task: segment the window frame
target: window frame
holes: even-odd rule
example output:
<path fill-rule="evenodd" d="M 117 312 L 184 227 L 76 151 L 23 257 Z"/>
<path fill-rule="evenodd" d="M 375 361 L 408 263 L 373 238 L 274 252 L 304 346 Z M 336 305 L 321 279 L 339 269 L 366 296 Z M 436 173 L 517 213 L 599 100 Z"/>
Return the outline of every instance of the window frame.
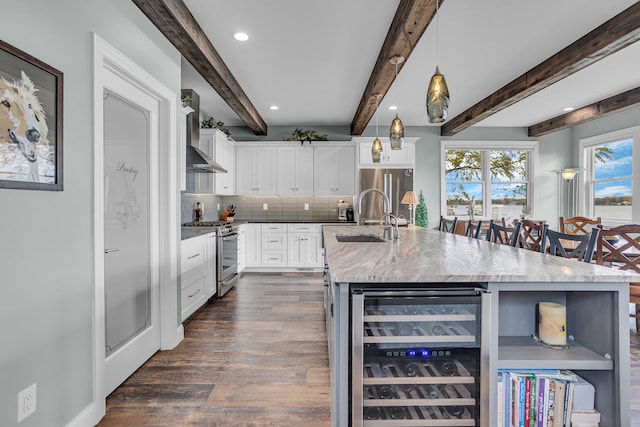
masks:
<path fill-rule="evenodd" d="M 589 217 L 595 217 L 592 186 L 594 181 L 594 171 L 593 162 L 591 161 L 592 151 L 594 147 L 609 143 L 617 142 L 628 139 L 632 139 L 632 164 L 636 165 L 635 169 L 637 170 L 640 163 L 640 126 L 637 126 L 580 139 L 579 142 L 580 158 L 579 166 L 584 172 L 580 178 L 579 183 L 579 207 L 584 216 Z M 633 174 L 634 169 L 632 166 L 632 217 L 630 222 L 620 218 L 602 218 L 603 224 L 607 226 L 614 226 L 623 225 L 627 223 L 640 223 L 640 173 Z"/>
<path fill-rule="evenodd" d="M 527 158 L 527 200 L 526 205 L 530 208 L 530 217 L 535 217 L 535 179 L 538 168 L 538 141 L 441 141 L 440 170 L 440 211 L 442 216 L 450 217 L 447 213 L 446 196 L 445 155 L 448 150 L 468 150 L 483 151 L 482 160 L 483 213 L 482 218 L 491 219 L 491 200 L 492 182 L 490 171 L 489 152 L 493 150 L 500 151 L 528 151 L 532 154 Z M 463 220 L 468 219 L 468 215 L 462 215 L 457 218 Z"/>

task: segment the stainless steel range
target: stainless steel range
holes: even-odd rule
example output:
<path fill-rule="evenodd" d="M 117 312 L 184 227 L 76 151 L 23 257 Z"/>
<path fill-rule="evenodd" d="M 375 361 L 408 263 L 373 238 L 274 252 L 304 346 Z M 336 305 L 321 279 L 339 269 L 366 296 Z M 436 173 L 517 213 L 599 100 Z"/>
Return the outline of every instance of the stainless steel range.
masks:
<path fill-rule="evenodd" d="M 217 297 L 220 298 L 230 289 L 234 286 L 238 279 L 238 265 L 239 261 L 237 256 L 238 242 L 239 236 L 238 229 L 238 225 L 231 222 L 219 221 L 201 221 L 197 222 L 190 222 L 182 224 L 183 227 L 210 227 L 216 229 L 216 237 L 217 245 L 216 249 L 217 267 Z"/>

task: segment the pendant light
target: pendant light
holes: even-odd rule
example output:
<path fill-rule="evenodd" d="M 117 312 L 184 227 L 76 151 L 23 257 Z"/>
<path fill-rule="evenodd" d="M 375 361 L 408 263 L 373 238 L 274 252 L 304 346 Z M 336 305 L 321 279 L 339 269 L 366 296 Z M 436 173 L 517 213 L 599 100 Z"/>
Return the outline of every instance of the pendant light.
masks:
<path fill-rule="evenodd" d="M 447 116 L 450 98 L 449 91 L 444 77 L 440 72 L 438 65 L 436 65 L 436 70 L 428 86 L 426 104 L 429 123 L 437 123 L 444 122 Z M 439 31 L 438 8 L 438 4 L 440 0 L 436 0 L 436 62 L 439 63 Z"/>
<path fill-rule="evenodd" d="M 392 150 L 402 150 L 404 143 L 404 126 L 398 115 L 396 110 L 396 115 L 392 122 L 390 129 L 390 145 Z M 398 84 L 397 82 L 398 64 L 402 64 L 404 61 L 404 57 L 400 56 L 397 56 L 390 59 L 391 64 L 395 65 L 395 76 L 396 106 L 398 105 Z"/>
<path fill-rule="evenodd" d="M 373 143 L 371 151 L 373 163 L 380 163 L 381 159 L 381 156 L 383 149 L 381 142 L 378 136 L 378 110 L 379 100 L 382 95 L 380 94 L 374 94 L 373 97 L 375 97 L 376 103 L 376 137 Z"/>

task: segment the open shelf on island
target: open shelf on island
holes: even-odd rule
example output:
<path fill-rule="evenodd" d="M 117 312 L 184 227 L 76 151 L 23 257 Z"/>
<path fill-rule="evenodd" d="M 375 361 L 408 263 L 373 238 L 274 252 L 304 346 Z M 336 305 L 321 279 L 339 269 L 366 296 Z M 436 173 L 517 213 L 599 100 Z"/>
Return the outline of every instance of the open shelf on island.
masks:
<path fill-rule="evenodd" d="M 498 369 L 520 369 L 524 368 L 535 369 L 565 369 L 578 370 L 582 369 L 597 370 L 612 370 L 614 366 L 613 360 L 607 358 L 574 341 L 569 341 L 571 348 L 559 350 L 545 347 L 535 341 L 532 336 L 500 336 L 499 340 L 498 359 Z"/>

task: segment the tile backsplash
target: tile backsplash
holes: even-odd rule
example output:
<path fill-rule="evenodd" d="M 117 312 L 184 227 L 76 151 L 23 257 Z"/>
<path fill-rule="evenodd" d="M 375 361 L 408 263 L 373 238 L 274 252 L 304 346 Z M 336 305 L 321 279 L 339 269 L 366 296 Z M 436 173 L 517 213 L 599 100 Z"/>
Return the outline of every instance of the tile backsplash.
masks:
<path fill-rule="evenodd" d="M 235 220 L 264 221 L 286 220 L 297 221 L 334 221 L 338 219 L 337 205 L 340 200 L 344 200 L 349 204 L 354 205 L 354 196 L 328 196 L 324 197 L 316 196 L 299 197 L 281 196 L 221 196 L 183 193 L 181 197 L 181 223 L 190 222 L 195 220 L 194 208 L 197 201 L 204 203 L 204 216 L 206 221 L 218 220 L 221 213 L 229 204 L 235 205 Z"/>
<path fill-rule="evenodd" d="M 353 204 L 353 196 L 301 197 L 255 196 L 222 196 L 223 208 L 230 204 L 235 205 L 236 209 L 235 219 L 239 220 L 262 221 L 276 220 L 307 221 L 335 221 L 338 217 L 337 207 L 339 200 L 345 200 L 348 204 Z"/>

